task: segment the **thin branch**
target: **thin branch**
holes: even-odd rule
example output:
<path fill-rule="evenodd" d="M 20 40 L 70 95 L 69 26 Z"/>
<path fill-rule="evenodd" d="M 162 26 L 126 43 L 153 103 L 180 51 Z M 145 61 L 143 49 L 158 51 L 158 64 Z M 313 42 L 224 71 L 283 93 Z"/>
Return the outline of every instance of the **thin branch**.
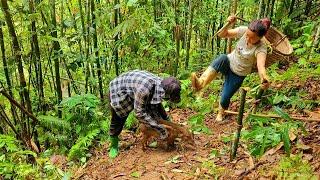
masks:
<path fill-rule="evenodd" d="M 0 93 L 8 99 L 11 103 L 12 104 L 17 107 L 29 117 L 35 121 L 35 122 L 39 122 L 39 120 L 31 113 L 27 110 L 20 104 L 16 101 L 2 88 L 0 89 Z"/>
<path fill-rule="evenodd" d="M 0 109 L 1 109 L 0 115 L 9 126 L 14 132 L 16 135 L 20 137 L 20 135 L 17 131 L 14 126 L 11 122 L 6 114 L 4 109 L 2 105 L 0 105 Z"/>
<path fill-rule="evenodd" d="M 314 122 L 312 121 L 319 122 L 320 122 L 320 119 L 308 118 L 300 117 L 289 115 L 291 119 L 296 120 L 307 121 Z M 258 117 L 262 117 L 275 118 L 281 118 L 281 116 L 271 114 L 267 115 L 263 114 L 254 114 L 250 113 L 248 114 L 254 116 Z M 236 112 L 227 110 L 224 112 L 228 114 L 238 115 L 240 113 Z M 247 115 L 247 113 L 244 114 Z"/>

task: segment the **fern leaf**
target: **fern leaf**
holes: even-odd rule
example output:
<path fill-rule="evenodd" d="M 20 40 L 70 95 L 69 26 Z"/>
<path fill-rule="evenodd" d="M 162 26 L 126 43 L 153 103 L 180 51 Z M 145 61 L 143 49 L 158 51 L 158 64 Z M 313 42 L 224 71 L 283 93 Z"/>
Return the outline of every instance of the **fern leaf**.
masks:
<path fill-rule="evenodd" d="M 68 159 L 73 159 L 79 157 L 77 158 L 84 156 L 84 155 L 86 151 L 92 143 L 92 142 L 96 136 L 100 133 L 100 129 L 95 129 L 91 131 L 86 135 L 87 136 L 81 137 L 77 140 L 76 144 L 72 146 L 70 150 L 68 155 Z"/>
<path fill-rule="evenodd" d="M 43 126 L 51 129 L 52 128 L 62 129 L 71 130 L 71 127 L 69 122 L 58 118 L 56 117 L 43 115 L 39 115 L 41 116 L 38 116 L 39 121 L 40 119 L 40 124 Z"/>
<path fill-rule="evenodd" d="M 12 152 L 17 151 L 19 149 L 17 145 L 15 144 L 18 144 L 18 141 L 12 136 L 0 134 L 0 148 L 5 148 L 7 151 Z"/>

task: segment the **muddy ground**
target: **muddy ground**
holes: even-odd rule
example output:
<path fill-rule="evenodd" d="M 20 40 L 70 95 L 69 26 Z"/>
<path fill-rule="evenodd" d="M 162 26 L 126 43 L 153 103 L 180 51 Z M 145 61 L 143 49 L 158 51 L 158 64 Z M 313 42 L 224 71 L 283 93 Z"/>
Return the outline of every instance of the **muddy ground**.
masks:
<path fill-rule="evenodd" d="M 213 114 L 205 117 L 205 124 L 212 130 L 212 134 L 196 134 L 194 138 L 196 142 L 196 150 L 187 150 L 180 147 L 178 142 L 176 148 L 169 152 L 160 148 L 149 148 L 144 152 L 141 148 L 141 136 L 137 133 L 129 131 L 122 131 L 121 138 L 120 155 L 115 159 L 111 161 L 108 157 L 108 143 L 98 149 L 94 150 L 93 155 L 86 165 L 79 169 L 74 175 L 74 179 L 132 179 L 136 178 L 149 180 L 158 179 L 166 180 L 167 179 L 212 179 L 216 178 L 221 179 L 275 179 L 275 173 L 274 171 L 281 158 L 285 156 L 283 147 L 279 146 L 272 149 L 262 157 L 258 159 L 253 157 L 245 150 L 247 148 L 240 145 L 236 159 L 230 162 L 229 157 L 230 142 L 225 143 L 222 138 L 236 132 L 236 116 L 228 116 L 226 121 L 220 123 L 214 122 L 215 114 Z M 309 162 L 319 178 L 320 176 L 320 123 L 306 123 L 308 134 L 304 136 L 297 136 L 296 138 L 303 142 L 307 147 L 304 151 L 303 159 Z M 186 124 L 186 120 L 196 112 L 188 109 L 175 109 L 170 112 L 175 122 L 182 124 Z M 294 154 L 303 150 L 293 147 L 292 152 Z M 317 113 L 312 115 L 318 115 Z"/>

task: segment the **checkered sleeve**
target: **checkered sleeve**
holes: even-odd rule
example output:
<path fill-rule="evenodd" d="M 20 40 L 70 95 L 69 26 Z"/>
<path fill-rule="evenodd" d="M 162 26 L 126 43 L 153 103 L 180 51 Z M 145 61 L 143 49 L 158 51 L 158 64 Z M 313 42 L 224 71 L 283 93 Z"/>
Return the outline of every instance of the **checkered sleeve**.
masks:
<path fill-rule="evenodd" d="M 154 129 L 160 133 L 160 138 L 163 139 L 167 138 L 168 137 L 168 133 L 164 126 L 158 123 L 158 119 L 152 118 L 150 109 L 148 112 L 146 101 L 149 99 L 150 93 L 150 89 L 152 88 L 148 88 L 145 86 L 142 88 L 138 89 L 136 93 L 135 92 L 134 106 L 135 112 L 137 117 L 140 122 L 145 124 L 145 125 Z"/>

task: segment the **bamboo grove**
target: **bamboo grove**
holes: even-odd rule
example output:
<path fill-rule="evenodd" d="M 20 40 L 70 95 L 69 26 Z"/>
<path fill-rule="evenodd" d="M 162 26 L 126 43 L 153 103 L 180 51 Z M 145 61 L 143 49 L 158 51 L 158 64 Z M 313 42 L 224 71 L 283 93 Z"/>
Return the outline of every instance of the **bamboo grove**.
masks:
<path fill-rule="evenodd" d="M 108 84 L 112 78 L 127 70 L 136 69 L 144 69 L 159 73 L 164 73 L 176 76 L 183 76 L 186 72 L 199 69 L 219 53 L 228 51 L 232 41 L 221 40 L 213 35 L 224 25 L 227 16 L 235 13 L 247 20 L 268 16 L 272 19 L 274 25 L 283 30 L 290 38 L 299 37 L 301 32 L 295 32 L 294 28 L 319 18 L 320 2 L 310 0 L 260 0 L 259 2 L 252 0 L 239 1 L 211 0 L 112 0 L 17 0 L 13 1 L 1 0 L 0 22 L 1 72 L 0 133 L 5 134 L 14 133 L 17 139 L 21 140 L 27 149 L 37 152 L 41 151 L 38 130 L 38 115 L 44 115 L 53 110 L 60 119 L 64 115 L 59 105 L 63 98 L 88 93 L 94 94 L 102 100 L 107 99 Z M 294 20 L 294 25 L 288 23 Z"/>

